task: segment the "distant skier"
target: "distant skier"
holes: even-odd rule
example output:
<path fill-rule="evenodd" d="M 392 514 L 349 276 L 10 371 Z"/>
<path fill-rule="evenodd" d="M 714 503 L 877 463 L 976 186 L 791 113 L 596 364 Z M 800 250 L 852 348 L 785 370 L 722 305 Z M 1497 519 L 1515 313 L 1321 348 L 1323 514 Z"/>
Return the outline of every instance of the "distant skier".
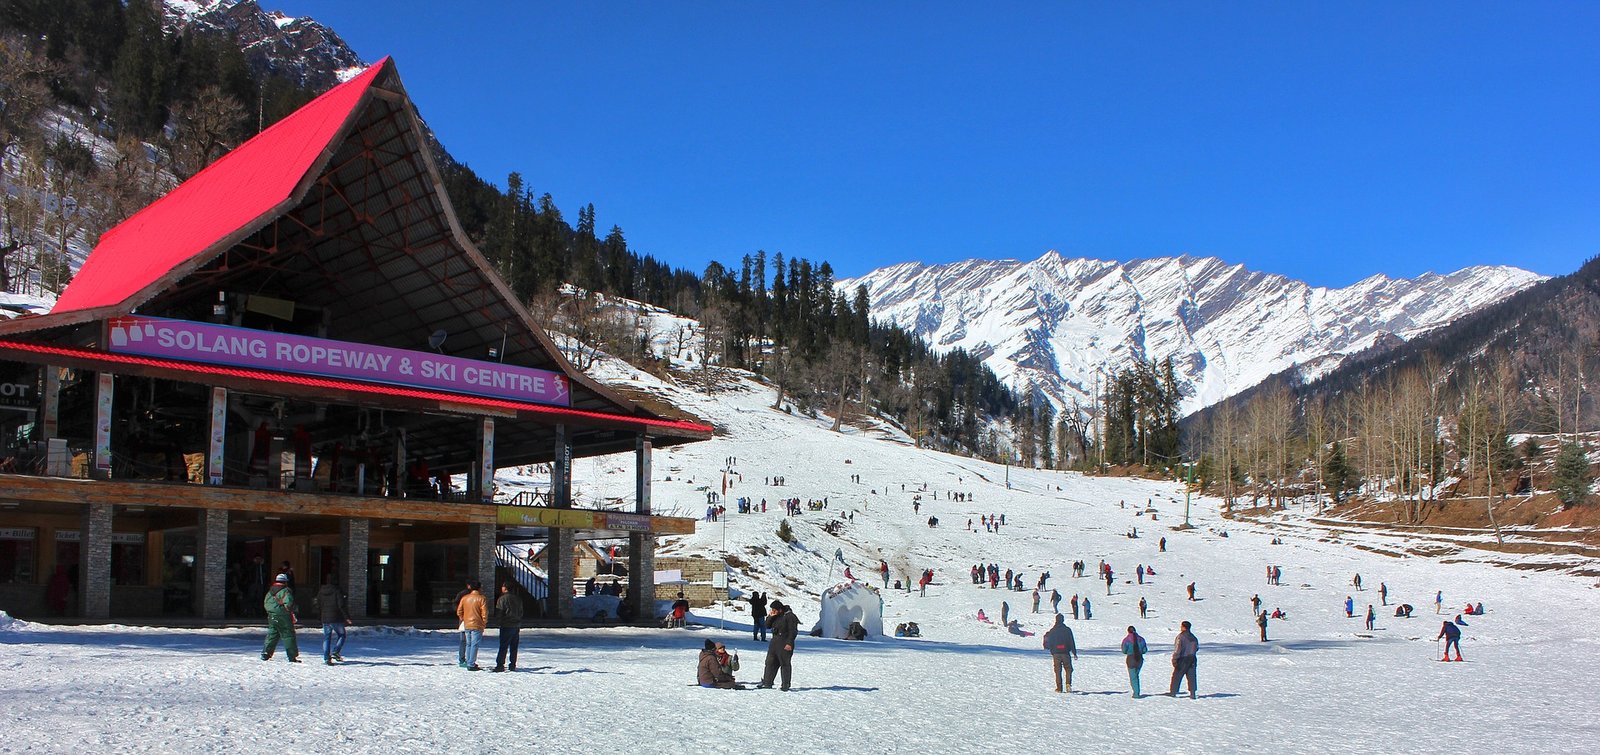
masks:
<path fill-rule="evenodd" d="M 1259 628 L 1259 638 L 1262 643 L 1268 641 L 1267 633 L 1268 621 L 1268 616 L 1266 612 L 1258 612 L 1256 622 Z"/>
<path fill-rule="evenodd" d="M 1140 673 L 1147 648 L 1146 641 L 1136 631 L 1135 627 L 1129 625 L 1127 634 L 1120 645 L 1125 657 L 1125 661 L 1128 671 L 1133 696 L 1136 700 L 1141 697 L 1140 686 Z"/>
<path fill-rule="evenodd" d="M 1449 655 L 1452 645 L 1456 651 L 1455 661 L 1462 661 L 1460 650 L 1460 629 L 1449 621 L 1445 621 L 1436 640 L 1442 637 L 1445 641 L 1443 661 L 1450 661 Z"/>
<path fill-rule="evenodd" d="M 1056 614 L 1055 623 L 1050 630 L 1046 632 L 1043 638 L 1043 646 L 1052 656 L 1052 666 L 1058 693 L 1071 693 L 1072 661 L 1078 656 L 1072 631 L 1065 623 L 1062 615 Z"/>

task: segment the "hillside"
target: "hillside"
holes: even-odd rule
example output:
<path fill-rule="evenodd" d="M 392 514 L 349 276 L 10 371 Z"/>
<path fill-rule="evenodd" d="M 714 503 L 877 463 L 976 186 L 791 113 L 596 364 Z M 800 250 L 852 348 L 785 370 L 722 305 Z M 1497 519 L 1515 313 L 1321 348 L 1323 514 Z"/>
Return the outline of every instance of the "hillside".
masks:
<path fill-rule="evenodd" d="M 1292 509 L 1260 521 L 1226 521 L 1215 498 L 1194 498 L 1191 530 L 1179 531 L 1184 492 L 1172 483 L 1017 469 L 911 448 L 890 428 L 827 430 L 828 422 L 770 409 L 771 391 L 736 372 L 723 374 L 707 395 L 698 380 L 656 379 L 606 359 L 596 368 L 607 380 L 669 397 L 718 426 L 714 440 L 656 453 L 656 510 L 697 515 L 733 460 L 730 495 L 769 500 L 767 513 L 736 514 L 665 545 L 664 552 L 729 558 L 736 595 L 760 589 L 796 606 L 804 629 L 818 617 L 817 592 L 839 580 L 836 550 L 856 575 L 870 579 L 878 557 L 889 560 L 896 578 L 928 568 L 936 575 L 926 594 L 883 592 L 885 627 L 915 620 L 922 638 L 873 637 L 865 643 L 801 636 L 792 691 L 724 692 L 693 687 L 694 655 L 707 638 L 722 641 L 742 656 L 741 681 L 757 681 L 763 656 L 742 602 L 696 609 L 690 629 L 525 629 L 518 673 L 471 675 L 455 667 L 456 632 L 356 626 L 339 667 L 259 661 L 260 628 L 210 630 L 51 626 L 0 620 L 9 715 L 0 724 L 0 744 L 11 749 L 57 749 L 61 730 L 106 750 L 134 750 L 156 741 L 224 751 L 327 746 L 357 752 L 431 749 L 465 741 L 577 752 L 601 739 L 614 749 L 645 750 L 669 741 L 704 752 L 956 752 L 1047 749 L 1068 731 L 1075 746 L 1106 752 L 1372 749 L 1451 754 L 1485 741 L 1506 752 L 1583 751 L 1600 732 L 1591 717 L 1566 715 L 1561 726 L 1527 726 L 1528 718 L 1600 705 L 1584 664 L 1569 661 L 1597 642 L 1581 621 L 1600 607 L 1589 558 L 1554 563 L 1547 555 L 1512 557 L 1537 571 L 1492 565 L 1507 558 L 1461 548 L 1429 555 L 1404 548 L 1409 537 L 1309 519 Z M 1045 629 L 1048 603 L 1034 615 L 1030 594 L 973 586 L 967 572 L 978 561 L 1020 571 L 1028 588 L 1047 570 L 1069 616 L 1072 595 L 1090 598 L 1094 617 L 1070 620 L 1079 650 L 1072 695 L 1055 695 L 1038 636 L 1022 637 L 976 619 L 979 609 L 998 622 L 1005 601 L 1026 632 Z M 1200 641 L 1199 700 L 1167 699 L 1168 653 L 1179 621 L 1191 621 Z M 582 502 L 631 496 L 632 460 L 627 455 L 579 461 L 575 490 Z M 1485 603 L 1487 614 L 1465 617 L 1464 663 L 1439 663 L 1434 591 L 1442 591 L 1448 617 L 1468 601 Z M 1132 623 L 1149 642 L 1141 700 L 1130 699 L 1119 642 Z M 792 518 L 795 546 L 777 540 L 778 498 L 827 499 L 827 509 Z M 1289 618 L 1269 622 L 1269 642 L 1258 641 L 1249 603 L 1254 594 Z M 1112 564 L 1115 583 L 1070 576 L 1073 560 Z M 993 513 L 1007 519 L 998 533 L 966 530 L 966 519 Z M 1342 611 L 1348 595 L 1359 612 L 1376 605 L 1373 630 Z M 404 715 L 378 715 L 353 701 L 371 698 Z M 1264 584 L 1267 564 L 1283 568 L 1282 586 Z M 496 711 L 493 740 L 484 739 L 484 711 Z M 1392 616 L 1400 601 L 1416 607 L 1413 619 Z M 321 634 L 307 627 L 299 639 L 313 650 Z M 1141 584 L 1133 572 L 1141 564 L 1156 571 Z M 503 484 L 530 482 L 508 469 Z M 1315 705 L 1296 697 L 1314 686 Z"/>

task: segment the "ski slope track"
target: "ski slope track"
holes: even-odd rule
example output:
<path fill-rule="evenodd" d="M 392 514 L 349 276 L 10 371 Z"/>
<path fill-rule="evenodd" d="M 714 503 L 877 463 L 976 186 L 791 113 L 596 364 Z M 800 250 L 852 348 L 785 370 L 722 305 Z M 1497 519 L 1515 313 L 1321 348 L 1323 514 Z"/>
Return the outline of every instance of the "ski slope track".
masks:
<path fill-rule="evenodd" d="M 1224 520 L 1215 499 L 1191 500 L 1192 530 L 1181 531 L 1185 493 L 1175 484 L 1012 468 L 918 449 L 887 423 L 829 433 L 830 420 L 772 410 L 773 391 L 745 377 L 725 376 L 708 396 L 691 371 L 685 384 L 660 381 L 614 362 L 601 362 L 598 377 L 673 401 L 717 425 L 715 440 L 655 453 L 655 510 L 699 517 L 728 471 L 729 496 L 767 500 L 767 513 L 736 514 L 663 544 L 663 553 L 738 558 L 730 579 L 738 596 L 759 589 L 796 606 L 804 630 L 818 617 L 818 595 L 848 567 L 873 582 L 880 557 L 902 581 L 930 567 L 936 575 L 926 594 L 884 592 L 884 627 L 915 620 L 922 638 L 873 637 L 863 643 L 801 636 L 792 690 L 711 691 L 693 686 L 697 652 L 704 639 L 720 639 L 742 655 L 741 682 L 757 682 L 764 651 L 751 637 L 746 603 L 697 608 L 689 629 L 526 629 L 517 673 L 472 673 L 456 667 L 456 633 L 370 625 L 354 628 L 340 666 L 322 666 L 318 627 L 300 629 L 303 664 L 258 660 L 264 626 L 206 630 L 0 622 L 0 752 L 191 752 L 593 752 L 839 753 L 1114 752 L 1592 752 L 1600 738 L 1593 656 L 1600 651 L 1600 591 L 1578 562 L 1541 572 L 1507 567 L 1518 556 L 1457 547 L 1446 557 L 1407 555 L 1404 536 L 1338 529 L 1292 510 L 1252 523 Z M 1030 594 L 972 586 L 968 569 L 980 561 L 1018 570 L 1028 588 L 1048 569 L 1065 611 L 1074 593 L 1093 600 L 1093 619 L 1070 621 L 1080 652 L 1071 694 L 1056 694 L 1039 637 L 1020 637 L 975 619 L 980 609 L 998 621 L 1004 600 L 1029 632 L 1047 629 L 1049 603 L 1033 614 Z M 633 460 L 625 456 L 581 460 L 574 471 L 579 506 L 632 498 Z M 1199 699 L 1166 697 L 1172 641 L 1183 620 L 1192 621 L 1199 643 Z M 1485 603 L 1487 614 L 1465 618 L 1464 662 L 1440 663 L 1439 625 L 1468 601 Z M 1131 698 L 1119 643 L 1131 623 L 1149 642 L 1141 699 Z M 793 546 L 775 537 L 784 497 L 827 500 L 826 509 L 792 518 Z M 1258 641 L 1249 598 L 1289 615 L 1269 624 L 1269 642 Z M 546 483 L 530 470 L 503 470 L 504 492 Z M 1382 582 L 1390 592 L 1371 632 L 1361 618 Z M 1102 558 L 1115 569 L 1111 591 L 1092 575 Z M 997 535 L 977 525 L 986 513 L 1006 516 Z M 1266 585 L 1266 566 L 1282 566 L 1282 586 Z M 495 642 L 491 629 L 479 663 L 491 666 Z M 1415 605 L 1415 618 L 1394 618 L 1397 601 Z M 1157 570 L 1142 586 L 1133 575 L 1141 563 Z M 1086 561 L 1090 577 L 1072 578 L 1073 560 Z M 1445 616 L 1434 615 L 1434 591 L 1443 591 Z M 1357 618 L 1344 616 L 1345 596 L 1353 596 Z M 821 527 L 842 518 L 836 537 Z"/>

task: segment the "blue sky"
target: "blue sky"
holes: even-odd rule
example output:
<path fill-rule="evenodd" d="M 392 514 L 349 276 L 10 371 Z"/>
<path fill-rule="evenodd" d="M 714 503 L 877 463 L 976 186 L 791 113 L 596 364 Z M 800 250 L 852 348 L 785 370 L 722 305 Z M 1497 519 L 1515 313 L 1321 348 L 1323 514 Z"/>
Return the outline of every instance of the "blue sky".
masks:
<path fill-rule="evenodd" d="M 1185 253 L 1209 255 L 1324 285 L 1344 285 L 1376 272 L 1407 276 L 1477 264 L 1511 264 L 1549 275 L 1570 272 L 1600 249 L 1600 3 L 1158 3 L 723 3 L 574 3 L 263 0 L 263 6 L 324 21 L 369 61 L 392 54 L 418 108 L 452 154 L 498 185 L 515 169 L 537 193 L 550 192 L 570 219 L 592 201 L 602 230 L 620 224 L 634 249 L 695 270 L 762 249 L 831 262 L 842 278 L 908 259 L 934 263 L 974 257 L 1031 259 L 1051 248 L 1070 256 L 1127 259 Z"/>

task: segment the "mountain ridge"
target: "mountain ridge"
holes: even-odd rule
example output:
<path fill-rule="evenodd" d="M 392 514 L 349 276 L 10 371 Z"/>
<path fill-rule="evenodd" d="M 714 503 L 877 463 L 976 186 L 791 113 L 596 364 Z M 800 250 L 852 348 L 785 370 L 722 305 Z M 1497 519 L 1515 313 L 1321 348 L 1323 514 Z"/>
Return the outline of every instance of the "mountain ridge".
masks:
<path fill-rule="evenodd" d="M 912 330 L 940 350 L 962 348 L 981 356 L 996 373 L 1016 387 L 1040 393 L 1059 408 L 1091 405 L 1099 371 L 1117 371 L 1136 360 L 1173 358 L 1179 378 L 1186 386 L 1185 413 L 1204 408 L 1297 364 L 1306 380 L 1328 372 L 1349 356 L 1386 342 L 1410 340 L 1546 278 L 1511 266 L 1478 265 L 1443 274 L 1429 272 L 1409 279 L 1376 273 L 1343 288 L 1318 287 L 1278 274 L 1258 271 L 1211 256 L 1148 257 L 1124 262 L 1066 256 L 1052 249 L 1032 261 L 967 259 L 935 265 L 906 261 L 838 282 L 843 290 L 865 285 L 875 318 Z"/>

